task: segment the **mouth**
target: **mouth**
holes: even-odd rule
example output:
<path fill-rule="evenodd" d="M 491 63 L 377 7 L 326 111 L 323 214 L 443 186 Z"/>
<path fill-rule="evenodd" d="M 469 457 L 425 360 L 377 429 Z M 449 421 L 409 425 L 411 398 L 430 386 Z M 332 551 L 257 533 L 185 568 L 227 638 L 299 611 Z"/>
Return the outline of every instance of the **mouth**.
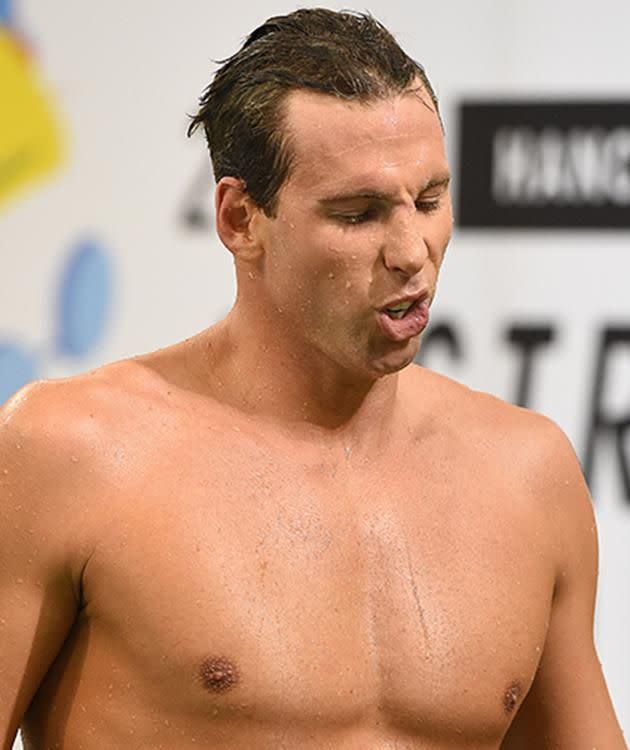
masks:
<path fill-rule="evenodd" d="M 381 312 L 387 315 L 392 319 L 402 319 L 412 307 L 418 303 L 418 299 L 414 301 L 402 303 L 384 308 Z"/>
<path fill-rule="evenodd" d="M 429 296 L 428 291 L 423 291 L 412 296 L 407 296 L 392 300 L 382 307 L 379 312 L 386 315 L 393 320 L 398 320 L 403 318 L 415 307 L 427 301 Z"/>
<path fill-rule="evenodd" d="M 429 296 L 426 292 L 411 298 L 401 299 L 392 301 L 378 311 L 378 319 L 382 333 L 389 339 L 396 342 L 401 342 L 419 335 L 427 326 L 429 318 Z"/>

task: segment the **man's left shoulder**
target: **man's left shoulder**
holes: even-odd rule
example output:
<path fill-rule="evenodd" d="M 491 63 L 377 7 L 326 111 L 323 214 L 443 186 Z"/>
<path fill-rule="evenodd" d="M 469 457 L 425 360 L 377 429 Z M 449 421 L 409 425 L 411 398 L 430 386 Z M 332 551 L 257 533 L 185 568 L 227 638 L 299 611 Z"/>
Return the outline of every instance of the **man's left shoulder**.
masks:
<path fill-rule="evenodd" d="M 469 455 L 480 462 L 480 468 L 488 462 L 492 462 L 516 482 L 530 489 L 536 495 L 559 500 L 588 494 L 579 462 L 570 440 L 562 428 L 552 419 L 542 414 L 509 403 L 493 395 L 469 388 L 447 377 L 423 368 L 415 368 L 412 376 L 425 390 L 437 395 L 433 411 L 437 415 L 436 420 L 442 430 L 453 437 L 453 442 Z"/>
<path fill-rule="evenodd" d="M 508 403 L 492 395 L 471 391 L 468 415 L 471 433 L 477 431 L 478 439 L 485 443 L 499 461 L 521 481 L 525 483 L 536 495 L 558 498 L 587 493 L 580 463 L 570 439 L 559 424 L 546 415 Z"/>

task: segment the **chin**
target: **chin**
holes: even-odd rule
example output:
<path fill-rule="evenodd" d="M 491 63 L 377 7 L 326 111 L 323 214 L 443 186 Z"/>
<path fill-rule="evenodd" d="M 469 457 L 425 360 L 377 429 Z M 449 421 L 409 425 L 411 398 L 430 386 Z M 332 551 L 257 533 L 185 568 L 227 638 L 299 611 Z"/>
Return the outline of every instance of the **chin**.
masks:
<path fill-rule="evenodd" d="M 386 352 L 372 359 L 370 363 L 370 369 L 380 377 L 386 375 L 395 373 L 403 369 L 412 363 L 419 349 L 419 342 L 417 337 L 407 342 L 399 349 Z"/>

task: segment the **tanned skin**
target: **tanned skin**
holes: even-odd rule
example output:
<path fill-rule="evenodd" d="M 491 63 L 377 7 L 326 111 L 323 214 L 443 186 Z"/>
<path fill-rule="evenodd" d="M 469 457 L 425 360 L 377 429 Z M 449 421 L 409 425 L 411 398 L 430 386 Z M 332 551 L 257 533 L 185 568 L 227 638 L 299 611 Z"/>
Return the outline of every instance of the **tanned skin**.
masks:
<path fill-rule="evenodd" d="M 452 222 L 442 129 L 427 94 L 417 90 L 367 105 L 304 92 L 290 93 L 284 123 L 296 158 L 272 218 L 253 204 L 237 178 L 222 178 L 216 193 L 218 235 L 236 258 L 238 300 L 225 320 L 181 344 L 75 378 L 31 385 L 4 408 L 0 438 L 0 740 L 7 750 L 21 724 L 27 750 L 63 748 L 290 750 L 621 750 L 625 748 L 591 638 L 598 555 L 592 507 L 575 454 L 555 424 L 412 364 L 420 336 L 396 342 L 384 335 L 378 312 L 393 299 L 420 293 L 433 297 Z"/>

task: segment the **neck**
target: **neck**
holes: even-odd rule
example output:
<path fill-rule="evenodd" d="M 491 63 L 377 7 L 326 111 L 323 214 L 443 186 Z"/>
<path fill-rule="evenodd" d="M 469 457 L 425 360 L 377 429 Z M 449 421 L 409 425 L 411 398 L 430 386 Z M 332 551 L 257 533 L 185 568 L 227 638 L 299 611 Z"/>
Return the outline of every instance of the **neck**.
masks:
<path fill-rule="evenodd" d="M 387 434 L 394 418 L 398 385 L 398 373 L 374 378 L 346 371 L 310 345 L 292 335 L 288 328 L 278 328 L 277 319 L 271 325 L 269 318 L 259 311 L 250 311 L 237 303 L 226 318 L 203 335 L 201 341 L 209 366 L 211 388 L 222 402 L 250 415 L 269 419 L 305 436 L 327 438 L 340 437 L 345 441 L 370 435 L 377 439 Z"/>

